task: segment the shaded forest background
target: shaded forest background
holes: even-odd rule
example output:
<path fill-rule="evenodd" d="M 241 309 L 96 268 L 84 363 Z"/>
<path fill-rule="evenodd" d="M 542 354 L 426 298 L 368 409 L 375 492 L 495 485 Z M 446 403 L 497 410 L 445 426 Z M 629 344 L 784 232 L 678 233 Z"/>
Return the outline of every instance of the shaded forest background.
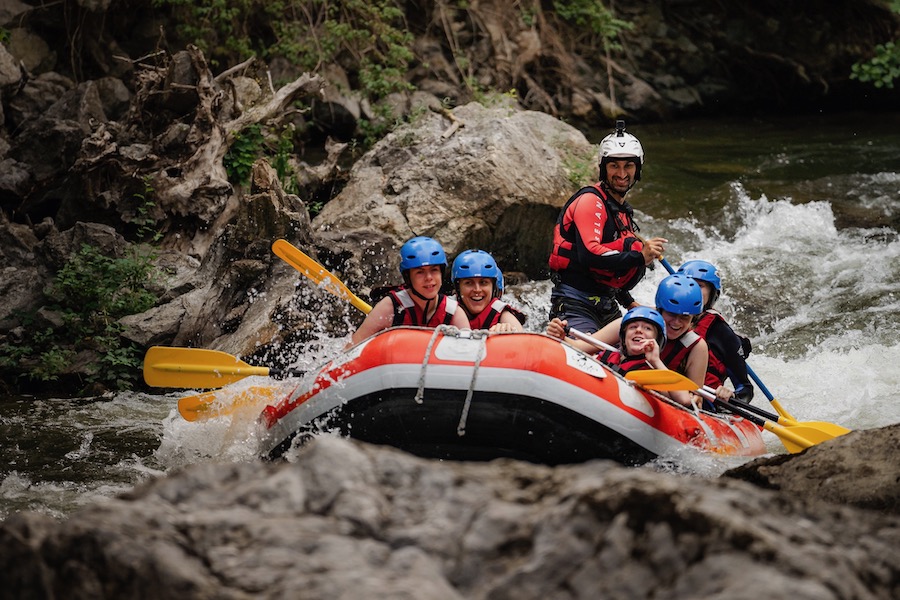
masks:
<path fill-rule="evenodd" d="M 582 0 L 508 1 L 142 0 L 68 0 L 33 5 L 15 0 L 0 0 L 0 228 L 3 308 L 0 312 L 0 383 L 9 390 L 59 389 L 86 392 L 137 384 L 144 348 L 123 336 L 122 317 L 145 312 L 166 294 L 153 279 L 161 250 L 182 252 L 184 260 L 202 261 L 216 236 L 214 220 L 235 196 L 246 195 L 254 161 L 266 157 L 285 191 L 296 196 L 313 216 L 344 187 L 350 166 L 389 131 L 431 109 L 444 113 L 472 101 L 488 103 L 495 97 L 562 119 L 584 131 L 609 129 L 615 118 L 647 123 L 701 116 L 897 109 L 900 91 L 892 85 L 900 70 L 895 41 L 900 35 L 900 1 L 836 1 L 813 8 L 806 2 L 725 3 L 709 0 L 653 0 L 625 3 Z"/>

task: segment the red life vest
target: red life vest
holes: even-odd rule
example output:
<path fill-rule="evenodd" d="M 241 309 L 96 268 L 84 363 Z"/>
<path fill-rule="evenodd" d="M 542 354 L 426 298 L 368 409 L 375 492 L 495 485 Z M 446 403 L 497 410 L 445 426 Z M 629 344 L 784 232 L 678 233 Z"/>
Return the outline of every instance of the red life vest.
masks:
<path fill-rule="evenodd" d="M 712 344 L 709 347 L 709 360 L 707 372 L 704 383 L 713 388 L 717 388 L 723 384 L 727 374 L 727 369 L 723 361 L 714 351 Z M 714 310 L 710 309 L 703 313 L 698 321 L 695 325 L 693 331 L 705 340 L 710 327 L 718 320 L 725 321 L 721 314 Z"/>
<path fill-rule="evenodd" d="M 583 195 L 590 195 L 582 201 L 595 203 L 594 218 L 594 228 L 601 219 L 603 221 L 602 232 L 595 230 L 584 234 L 591 235 L 601 234 L 601 240 L 604 246 L 609 246 L 609 252 L 620 252 L 624 250 L 623 237 L 634 237 L 636 228 L 630 213 L 630 207 L 622 208 L 613 205 L 608 198 L 607 193 L 598 186 L 588 186 L 580 190 L 570 197 L 560 212 L 553 233 L 553 246 L 549 260 L 550 270 L 558 273 L 561 281 L 578 289 L 587 291 L 607 288 L 630 290 L 643 277 L 645 269 L 641 267 L 635 267 L 620 273 L 586 266 L 578 261 L 575 245 L 578 234 L 577 225 L 574 218 L 575 204 Z M 634 242 L 633 249 L 640 250 L 640 242 Z"/>
<path fill-rule="evenodd" d="M 442 294 L 437 295 L 437 306 L 434 315 L 426 322 L 423 310 L 414 302 L 407 289 L 401 289 L 388 292 L 394 306 L 394 315 L 392 326 L 411 325 L 430 327 L 436 327 L 440 325 L 449 325 L 458 307 L 457 301 Z"/>
<path fill-rule="evenodd" d="M 670 369 L 683 374 L 685 370 L 687 359 L 692 349 L 702 339 L 695 331 L 691 330 L 683 334 L 678 338 L 674 340 L 667 340 L 664 346 L 660 352 L 660 358 L 665 365 Z"/>
<path fill-rule="evenodd" d="M 605 350 L 598 357 L 599 360 L 609 365 L 615 367 L 621 374 L 636 370 L 649 370 L 653 368 L 646 360 L 643 355 L 623 357 L 622 353 Z"/>
<path fill-rule="evenodd" d="M 494 325 L 500 322 L 501 317 L 504 311 L 509 311 L 524 325 L 526 317 L 523 313 L 499 299 L 495 298 L 488 307 L 483 310 L 480 314 L 473 316 L 466 310 L 469 320 L 471 329 L 475 330 L 482 329 L 489 329 Z"/>

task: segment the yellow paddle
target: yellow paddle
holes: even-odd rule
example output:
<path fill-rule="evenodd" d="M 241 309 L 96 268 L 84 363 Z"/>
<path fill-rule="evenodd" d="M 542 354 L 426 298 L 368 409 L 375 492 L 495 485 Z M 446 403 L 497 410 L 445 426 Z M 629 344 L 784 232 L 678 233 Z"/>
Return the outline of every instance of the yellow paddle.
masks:
<path fill-rule="evenodd" d="M 223 386 L 251 375 L 273 375 L 278 374 L 265 367 L 253 367 L 224 352 L 198 349 L 170 348 L 151 349 L 145 358 L 144 369 L 145 381 L 150 385 L 164 387 L 184 387 L 207 388 Z M 272 244 L 272 251 L 301 273 L 331 293 L 350 302 L 354 306 L 366 314 L 373 308 L 353 293 L 338 279 L 320 264 L 285 240 L 279 239 Z M 227 401 L 221 392 L 212 392 L 181 398 L 179 402 L 179 413 L 189 421 L 228 414 L 239 406 L 258 401 L 263 397 L 271 398 L 275 392 L 275 388 L 254 386 Z M 286 375 L 299 375 L 302 373 L 286 373 Z"/>
<path fill-rule="evenodd" d="M 373 309 L 370 305 L 350 291 L 343 282 L 338 279 L 328 271 L 320 264 L 284 239 L 277 239 L 272 246 L 272 251 L 278 256 L 311 280 L 337 297 L 347 300 L 355 307 L 367 315 Z"/>
<path fill-rule="evenodd" d="M 147 351 L 144 360 L 143 371 L 145 382 L 152 387 L 193 388 L 212 388 L 225 386 L 250 376 L 301 376 L 302 372 L 285 372 L 275 371 L 266 367 L 252 366 L 232 355 L 221 351 L 203 349 L 154 346 Z"/>
<path fill-rule="evenodd" d="M 180 398 L 178 402 L 178 412 L 185 420 L 190 421 L 204 420 L 233 413 L 240 407 L 256 405 L 271 401 L 276 398 L 279 388 L 266 386 L 252 386 L 231 397 L 223 391 L 211 392 Z"/>
<path fill-rule="evenodd" d="M 732 398 L 727 402 L 749 411 L 766 419 L 777 422 L 778 424 L 788 426 L 801 426 L 814 427 L 819 429 L 825 434 L 830 434 L 833 438 L 850 432 L 852 430 L 833 423 L 818 421 L 812 421 L 800 422 L 793 418 L 785 417 L 754 406 L 747 402 Z M 715 390 L 708 386 L 703 386 L 704 391 L 714 394 Z"/>
<path fill-rule="evenodd" d="M 635 370 L 626 374 L 625 378 L 647 388 L 661 391 L 684 390 L 693 391 L 714 403 L 762 427 L 778 436 L 790 453 L 800 452 L 811 446 L 834 438 L 849 432 L 850 430 L 830 423 L 818 422 L 801 422 L 786 419 L 737 401 L 724 402 L 717 399 L 714 393 L 700 387 L 692 380 L 674 370 Z M 603 349 L 618 351 L 615 347 L 606 344 L 600 340 L 569 327 L 566 332 L 576 338 Z M 753 413 L 763 412 L 770 420 L 766 420 Z"/>

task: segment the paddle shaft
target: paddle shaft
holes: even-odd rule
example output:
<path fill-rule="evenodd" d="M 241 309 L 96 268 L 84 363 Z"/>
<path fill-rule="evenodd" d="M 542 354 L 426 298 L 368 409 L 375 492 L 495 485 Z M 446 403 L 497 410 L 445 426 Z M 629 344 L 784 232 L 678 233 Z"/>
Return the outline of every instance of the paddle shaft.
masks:
<path fill-rule="evenodd" d="M 604 342 L 592 336 L 570 327 L 566 325 L 565 332 L 573 337 L 602 349 L 603 349 L 613 352 L 620 353 L 619 349 Z"/>
<path fill-rule="evenodd" d="M 343 282 L 332 274 L 320 264 L 284 239 L 278 239 L 272 245 L 272 251 L 299 272 L 334 295 L 349 302 L 365 314 L 370 313 L 373 307 L 349 290 Z"/>

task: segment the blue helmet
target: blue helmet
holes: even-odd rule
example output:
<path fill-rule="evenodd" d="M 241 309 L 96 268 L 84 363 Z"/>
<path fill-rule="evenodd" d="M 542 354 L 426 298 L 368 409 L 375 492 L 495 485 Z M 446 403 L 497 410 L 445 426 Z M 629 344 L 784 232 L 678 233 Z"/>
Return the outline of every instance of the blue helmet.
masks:
<path fill-rule="evenodd" d="M 458 286 L 458 280 L 468 278 L 488 278 L 493 279 L 495 283 L 492 295 L 499 298 L 502 294 L 504 285 L 502 273 L 493 257 L 487 251 L 477 250 L 467 250 L 459 254 L 453 262 L 451 273 L 451 281 Z"/>
<path fill-rule="evenodd" d="M 404 273 L 409 270 L 415 268 L 434 265 L 447 265 L 447 260 L 446 255 L 440 243 L 430 237 L 418 236 L 407 241 L 401 248 L 400 253 L 401 257 L 400 264 L 400 272 Z"/>
<path fill-rule="evenodd" d="M 620 336 L 621 347 L 624 352 L 625 346 L 625 341 L 624 337 L 625 329 L 628 323 L 635 320 L 641 320 L 646 321 L 656 326 L 657 330 L 656 340 L 660 348 L 664 346 L 666 339 L 666 328 L 664 320 L 658 311 L 652 308 L 644 306 L 639 306 L 631 309 L 626 312 L 622 319 L 619 332 Z"/>
<path fill-rule="evenodd" d="M 692 260 L 685 263 L 678 269 L 678 273 L 683 273 L 696 280 L 706 282 L 712 285 L 714 289 L 707 308 L 711 307 L 717 299 L 721 290 L 721 280 L 714 265 L 706 261 L 700 260 Z"/>
<path fill-rule="evenodd" d="M 661 312 L 664 310 L 671 313 L 681 315 L 700 315 L 703 311 L 703 302 L 702 293 L 699 285 L 694 279 L 683 273 L 676 273 L 668 276 L 660 282 L 656 295 L 656 302 L 657 310 Z"/>

